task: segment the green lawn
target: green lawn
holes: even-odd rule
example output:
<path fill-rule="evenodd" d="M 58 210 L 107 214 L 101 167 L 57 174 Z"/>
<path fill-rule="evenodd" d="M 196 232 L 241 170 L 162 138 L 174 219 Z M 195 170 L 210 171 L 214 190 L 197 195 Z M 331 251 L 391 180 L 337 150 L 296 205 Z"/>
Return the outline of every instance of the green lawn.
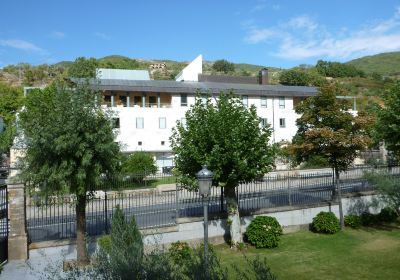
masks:
<path fill-rule="evenodd" d="M 244 252 L 249 258 L 258 254 L 266 257 L 273 273 L 280 279 L 383 279 L 387 280 L 394 279 L 400 279 L 400 228 L 396 228 L 348 230 L 332 235 L 323 235 L 304 231 L 282 236 L 280 247 L 273 249 L 256 249 L 249 246 L 241 252 L 232 250 L 226 245 L 215 246 L 223 264 L 231 270 L 231 265 L 241 266 L 246 265 L 242 257 Z"/>

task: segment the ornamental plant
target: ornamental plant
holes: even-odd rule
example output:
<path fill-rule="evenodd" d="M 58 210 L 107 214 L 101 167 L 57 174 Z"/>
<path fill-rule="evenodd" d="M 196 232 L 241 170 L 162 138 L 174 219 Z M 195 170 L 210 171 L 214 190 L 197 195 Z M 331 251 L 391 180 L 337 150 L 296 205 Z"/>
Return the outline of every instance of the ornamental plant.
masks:
<path fill-rule="evenodd" d="M 258 216 L 251 222 L 246 231 L 245 235 L 249 243 L 253 245 L 257 248 L 272 248 L 277 247 L 280 239 L 280 237 L 283 233 L 282 228 L 278 221 L 274 217 L 266 216 Z"/>
<path fill-rule="evenodd" d="M 317 232 L 318 233 L 323 233 L 332 234 L 336 233 L 341 230 L 340 229 L 340 224 L 339 220 L 335 215 L 334 213 L 321 211 L 317 216 L 313 218 L 312 227 L 313 231 Z"/>
<path fill-rule="evenodd" d="M 362 224 L 361 217 L 356 215 L 346 215 L 344 218 L 345 226 L 347 226 L 353 228 L 360 228 Z"/>

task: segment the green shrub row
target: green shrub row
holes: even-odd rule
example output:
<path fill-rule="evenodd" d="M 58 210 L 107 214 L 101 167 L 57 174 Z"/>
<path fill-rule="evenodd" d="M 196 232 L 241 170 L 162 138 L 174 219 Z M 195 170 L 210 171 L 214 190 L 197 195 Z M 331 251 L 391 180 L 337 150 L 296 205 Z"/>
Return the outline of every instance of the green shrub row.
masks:
<path fill-rule="evenodd" d="M 371 226 L 383 223 L 389 223 L 394 222 L 396 221 L 398 217 L 396 211 L 391 208 L 387 207 L 386 207 L 382 209 L 381 210 L 379 214 L 372 214 L 368 212 L 363 212 L 360 216 L 354 215 L 349 215 L 345 216 L 345 225 L 354 228 L 358 228 L 361 226 Z"/>

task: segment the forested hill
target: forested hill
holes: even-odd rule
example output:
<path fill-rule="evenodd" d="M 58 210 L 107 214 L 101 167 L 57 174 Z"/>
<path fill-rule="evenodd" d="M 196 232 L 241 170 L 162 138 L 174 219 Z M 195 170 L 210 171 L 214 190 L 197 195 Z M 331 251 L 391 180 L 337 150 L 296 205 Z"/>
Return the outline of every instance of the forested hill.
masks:
<path fill-rule="evenodd" d="M 352 60 L 347 63 L 352 65 L 363 71 L 368 74 L 377 73 L 384 76 L 395 76 L 400 77 L 400 52 L 389 52 L 387 53 L 383 53 L 371 56 L 367 56 Z"/>

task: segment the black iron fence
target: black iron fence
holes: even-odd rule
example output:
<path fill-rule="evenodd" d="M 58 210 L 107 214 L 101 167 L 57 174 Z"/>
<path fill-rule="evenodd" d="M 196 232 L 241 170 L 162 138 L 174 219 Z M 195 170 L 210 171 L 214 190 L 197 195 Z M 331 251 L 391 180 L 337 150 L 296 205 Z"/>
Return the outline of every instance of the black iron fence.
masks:
<path fill-rule="evenodd" d="M 107 191 L 98 191 L 90 195 L 86 208 L 87 230 L 88 234 L 92 236 L 107 233 L 110 228 L 110 222 L 115 208 L 118 204 L 123 210 L 127 219 L 135 217 L 140 228 L 145 229 L 176 225 L 178 218 L 187 217 L 202 216 L 202 201 L 198 193 L 171 183 L 175 178 L 170 175 L 165 176 L 155 175 L 142 177 L 141 181 L 148 186 L 150 181 L 157 182 L 158 188 L 152 188 L 128 190 L 130 186 L 138 187 L 131 183 L 132 177 L 121 180 L 108 180 L 104 186 Z M 285 206 L 309 205 L 331 201 L 335 189 L 333 173 L 331 169 L 280 171 L 271 173 L 261 179 L 238 185 L 237 192 L 239 207 L 242 212 L 250 213 L 261 209 Z M 27 227 L 30 240 L 37 241 L 74 238 L 76 234 L 75 201 L 73 194 L 62 197 L 49 197 L 45 199 L 33 196 L 27 196 Z M 365 172 L 376 171 L 385 171 L 394 176 L 400 176 L 400 167 L 369 167 L 365 166 L 351 169 L 340 174 L 340 183 L 343 194 L 373 190 L 364 177 Z M 213 187 L 209 199 L 209 214 L 226 212 L 226 204 L 222 188 Z M 160 186 L 159 181 L 165 183 Z M 120 189 L 113 192 L 112 189 Z"/>

